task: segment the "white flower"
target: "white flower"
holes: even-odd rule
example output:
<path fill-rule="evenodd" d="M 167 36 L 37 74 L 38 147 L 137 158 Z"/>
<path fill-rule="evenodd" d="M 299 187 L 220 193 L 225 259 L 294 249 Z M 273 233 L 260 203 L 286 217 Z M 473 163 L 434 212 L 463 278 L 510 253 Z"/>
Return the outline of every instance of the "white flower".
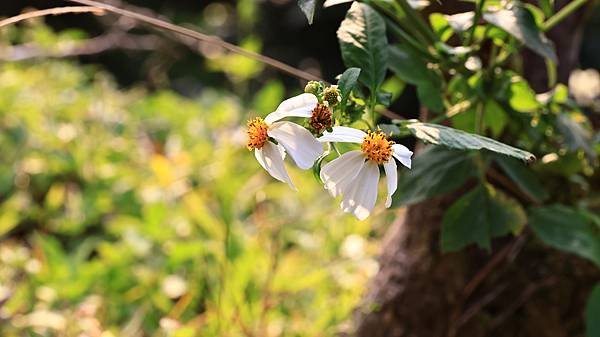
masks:
<path fill-rule="evenodd" d="M 413 152 L 404 146 L 388 140 L 383 132 L 372 132 L 366 133 L 360 130 L 347 127 L 338 126 L 333 128 L 332 132 L 326 132 L 318 140 L 322 142 L 345 142 L 361 144 L 361 149 L 347 152 L 322 167 L 320 176 L 331 195 L 335 197 L 343 195 L 341 206 L 344 212 L 352 213 L 360 220 L 366 219 L 370 214 L 376 202 L 379 176 L 379 164 L 383 164 L 387 179 L 387 195 L 385 206 L 390 207 L 392 202 L 391 198 L 397 188 L 397 166 L 394 157 L 406 167 L 411 168 L 411 157 Z"/>
<path fill-rule="evenodd" d="M 277 180 L 288 183 L 290 187 L 295 188 L 284 166 L 283 160 L 287 151 L 299 167 L 306 170 L 313 166 L 315 160 L 323 154 L 323 145 L 313 137 L 311 133 L 300 125 L 286 121 L 278 121 L 286 117 L 311 117 L 313 111 L 318 103 L 317 97 L 312 94 L 305 93 L 283 101 L 276 110 L 268 115 L 264 119 L 258 118 L 248 121 L 248 128 L 247 133 L 249 138 L 247 146 L 249 150 L 254 150 L 256 159 L 264 169 Z M 273 143 L 271 139 L 275 140 L 278 144 Z"/>

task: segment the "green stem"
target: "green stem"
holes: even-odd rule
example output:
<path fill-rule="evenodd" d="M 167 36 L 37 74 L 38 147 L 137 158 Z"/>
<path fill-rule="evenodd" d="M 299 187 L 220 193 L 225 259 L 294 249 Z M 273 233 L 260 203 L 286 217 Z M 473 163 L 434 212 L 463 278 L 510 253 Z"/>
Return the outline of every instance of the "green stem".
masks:
<path fill-rule="evenodd" d="M 421 55 L 429 60 L 434 61 L 434 57 L 421 45 L 409 35 L 393 21 L 387 18 L 385 18 L 386 23 L 392 34 L 396 35 L 400 40 L 404 42 L 411 47 Z"/>
<path fill-rule="evenodd" d="M 586 0 L 574 0 L 564 7 L 551 17 L 544 23 L 542 27 L 542 31 L 546 32 L 552 28 L 574 12 L 582 6 L 588 1 Z"/>
<path fill-rule="evenodd" d="M 478 23 L 482 16 L 485 2 L 485 0 L 479 0 L 477 6 L 474 17 L 473 18 L 473 24 L 469 30 L 469 34 L 466 41 L 465 45 L 468 46 L 473 42 L 474 37 L 476 28 Z"/>

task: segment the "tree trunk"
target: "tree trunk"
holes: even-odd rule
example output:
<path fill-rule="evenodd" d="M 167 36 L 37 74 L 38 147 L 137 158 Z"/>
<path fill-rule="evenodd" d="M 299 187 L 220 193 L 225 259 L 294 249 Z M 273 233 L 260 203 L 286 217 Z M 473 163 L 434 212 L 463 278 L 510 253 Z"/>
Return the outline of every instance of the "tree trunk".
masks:
<path fill-rule="evenodd" d="M 384 241 L 380 262 L 380 270 L 373 280 L 361 305 L 355 314 L 356 337 L 452 337 L 491 336 L 564 337 L 583 336 L 583 310 L 587 296 L 592 286 L 600 277 L 600 273 L 594 265 L 577 257 L 545 247 L 526 233 L 517 238 L 506 238 L 495 240 L 491 254 L 472 247 L 456 253 L 442 254 L 439 248 L 440 222 L 445 211 L 464 190 L 453 194 L 414 205 L 390 227 Z M 581 37 L 583 9 L 552 30 L 550 36 L 555 42 L 560 61 L 558 72 L 560 82 L 566 82 L 569 73 L 576 66 Z M 546 70 L 543 60 L 526 56 L 525 69 L 532 69 L 525 73 L 533 87 L 540 91 L 547 89 L 547 77 L 538 75 Z M 558 8 L 569 1 L 556 1 Z"/>

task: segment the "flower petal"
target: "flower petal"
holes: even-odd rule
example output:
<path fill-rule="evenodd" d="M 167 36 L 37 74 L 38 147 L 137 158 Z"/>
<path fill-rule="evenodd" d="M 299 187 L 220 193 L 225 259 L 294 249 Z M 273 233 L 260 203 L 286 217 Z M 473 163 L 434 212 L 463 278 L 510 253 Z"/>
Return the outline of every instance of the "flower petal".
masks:
<path fill-rule="evenodd" d="M 312 112 L 318 103 L 318 99 L 314 94 L 304 93 L 286 100 L 281 103 L 275 111 L 266 116 L 264 120 L 268 125 L 286 117 L 311 117 Z"/>
<path fill-rule="evenodd" d="M 414 153 L 411 151 L 406 147 L 400 144 L 394 144 L 393 146 L 392 144 L 393 155 L 396 159 L 400 161 L 403 165 L 410 169 L 411 167 L 411 157 Z"/>
<path fill-rule="evenodd" d="M 291 180 L 285 168 L 283 160 L 285 152 L 280 149 L 280 147 L 271 142 L 266 142 L 262 148 L 255 150 L 255 156 L 260 165 L 273 177 L 278 180 L 287 183 L 292 189 L 296 189 Z"/>
<path fill-rule="evenodd" d="M 330 193 L 334 197 L 347 192 L 348 188 L 361 170 L 365 162 L 365 158 L 361 151 L 356 150 L 347 152 L 339 157 L 323 166 L 320 173 L 321 180 L 324 182 L 325 187 Z"/>
<path fill-rule="evenodd" d="M 310 132 L 300 125 L 290 122 L 285 121 L 283 122 L 277 122 L 273 124 L 267 134 L 272 137 L 282 145 L 301 169 L 307 169 L 313 166 L 315 160 L 323 154 L 323 144 L 316 140 Z"/>
<path fill-rule="evenodd" d="M 397 189 L 398 180 L 397 175 L 397 167 L 396 163 L 394 159 L 390 159 L 389 161 L 383 164 L 386 175 L 387 185 L 387 196 L 385 204 L 385 207 L 388 208 L 391 206 L 392 200 L 392 196 Z"/>
<path fill-rule="evenodd" d="M 366 219 L 370 214 L 375 204 L 377 197 L 377 188 L 379 177 L 379 170 L 378 165 L 372 162 L 367 162 L 363 167 L 355 179 L 348 192 L 344 192 L 344 196 L 341 205 L 342 210 L 353 214 L 360 220 Z"/>
<path fill-rule="evenodd" d="M 332 132 L 324 132 L 323 136 L 317 139 L 321 142 L 339 142 L 362 143 L 364 138 L 368 134 L 361 130 L 348 127 L 337 126 L 333 128 Z"/>

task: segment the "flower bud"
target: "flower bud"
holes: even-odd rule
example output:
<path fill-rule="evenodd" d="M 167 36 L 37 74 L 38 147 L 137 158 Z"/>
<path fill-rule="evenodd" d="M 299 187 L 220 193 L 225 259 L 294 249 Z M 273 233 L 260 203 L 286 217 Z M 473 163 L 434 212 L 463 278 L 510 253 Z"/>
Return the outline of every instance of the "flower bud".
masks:
<path fill-rule="evenodd" d="M 322 85 L 320 82 L 316 81 L 309 81 L 305 87 L 304 91 L 306 92 L 304 93 L 309 93 L 313 94 L 317 96 L 321 93 L 322 89 Z"/>
<path fill-rule="evenodd" d="M 323 94 L 323 101 L 328 103 L 328 106 L 332 107 L 336 105 L 341 102 L 341 95 L 340 91 L 337 86 L 338 85 L 333 85 L 324 89 Z"/>

